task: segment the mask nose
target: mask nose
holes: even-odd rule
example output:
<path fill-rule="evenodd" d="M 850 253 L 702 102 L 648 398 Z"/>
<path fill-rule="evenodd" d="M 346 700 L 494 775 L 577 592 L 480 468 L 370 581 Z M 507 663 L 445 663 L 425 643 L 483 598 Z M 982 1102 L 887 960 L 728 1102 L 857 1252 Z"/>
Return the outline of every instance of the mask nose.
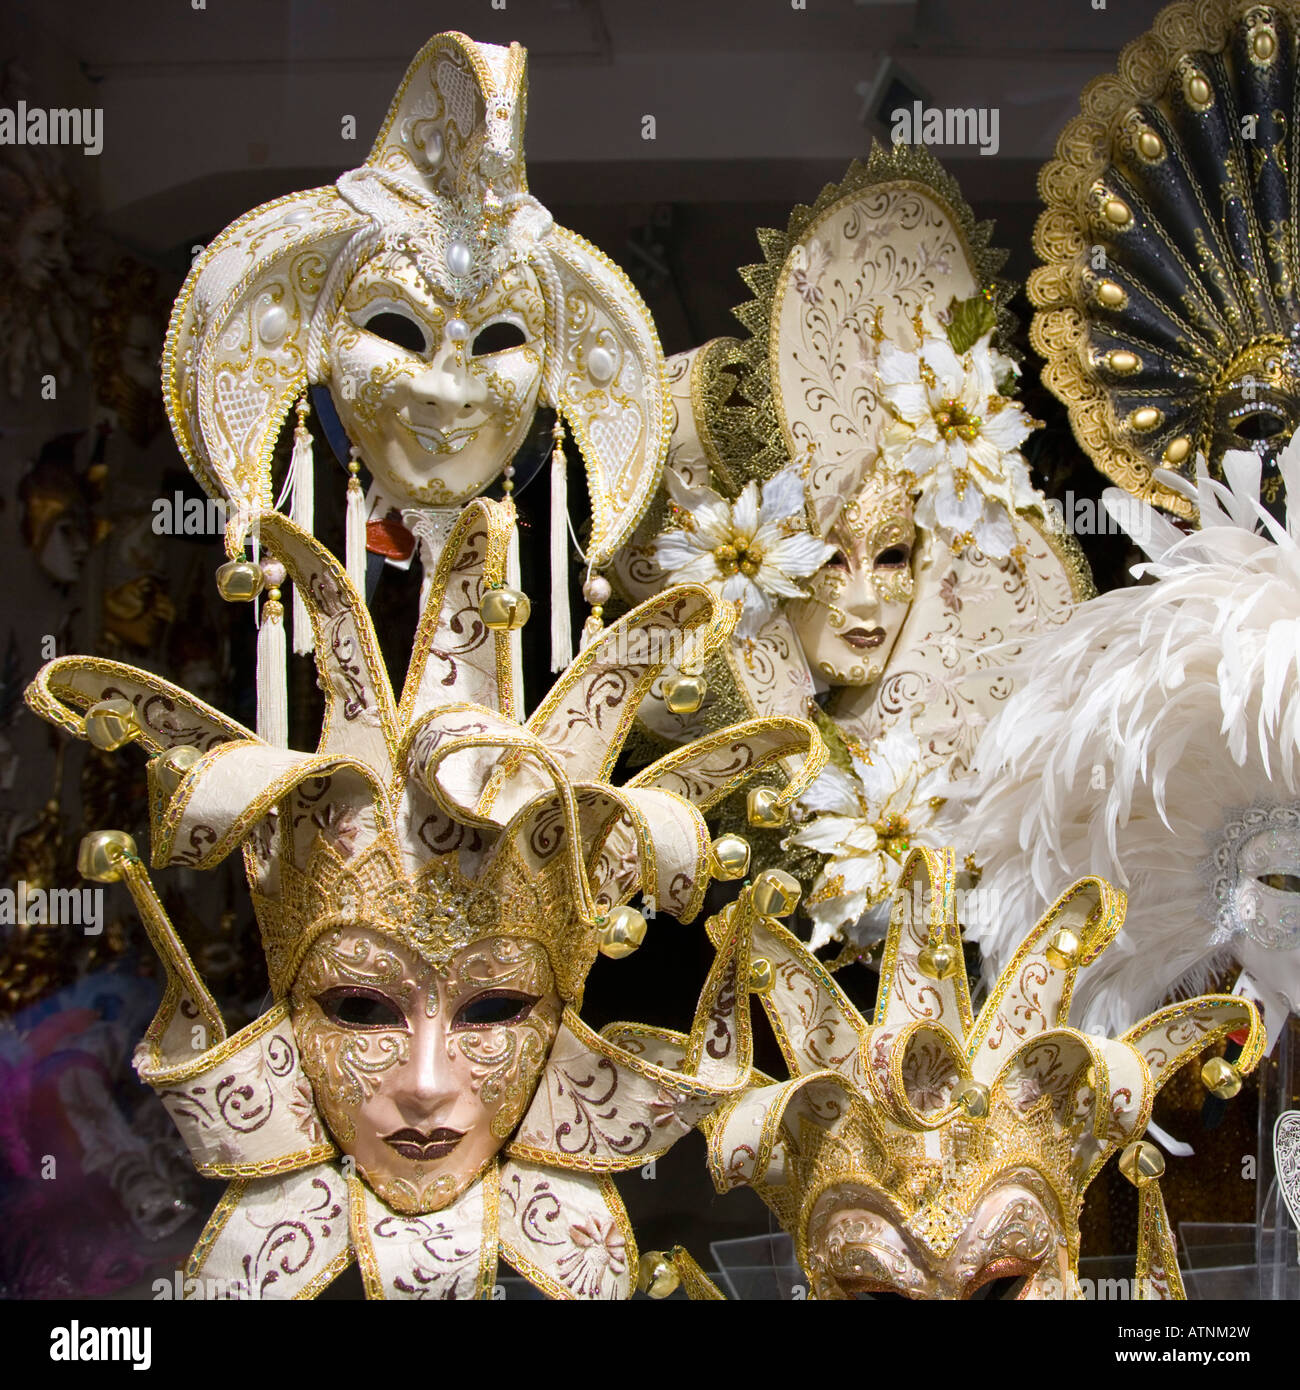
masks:
<path fill-rule="evenodd" d="M 437 410 L 442 428 L 452 428 L 480 412 L 489 400 L 489 391 L 484 382 L 464 364 L 454 349 L 449 349 L 426 370 L 412 380 L 409 389 L 412 401 L 420 406 Z"/>
<path fill-rule="evenodd" d="M 861 619 L 878 617 L 881 605 L 871 570 L 855 566 L 850 572 L 844 587 L 835 603 L 845 613 Z"/>
<path fill-rule="evenodd" d="M 444 1026 L 439 1020 L 420 1017 L 414 1022 L 409 1060 L 399 1069 L 395 1079 L 393 1098 L 402 1114 L 417 1127 L 451 1108 L 457 1099 L 459 1092 L 446 1052 Z"/>

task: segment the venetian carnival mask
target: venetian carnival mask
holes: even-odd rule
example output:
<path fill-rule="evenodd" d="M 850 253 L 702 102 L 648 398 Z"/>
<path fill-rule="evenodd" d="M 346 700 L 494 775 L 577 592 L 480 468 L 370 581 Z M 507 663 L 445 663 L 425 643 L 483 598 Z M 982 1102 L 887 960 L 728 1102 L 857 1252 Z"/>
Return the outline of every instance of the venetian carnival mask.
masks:
<path fill-rule="evenodd" d="M 24 541 L 34 553 L 42 571 L 60 586 L 77 582 L 99 531 L 92 517 L 92 504 L 103 481 L 104 471 L 102 463 L 80 468 L 77 459 L 78 434 L 65 434 L 46 442 L 36 462 L 19 483 L 18 493 L 22 508 L 21 529 Z"/>
<path fill-rule="evenodd" d="M 810 598 L 790 602 L 788 611 L 810 667 L 830 686 L 864 686 L 880 679 L 907 615 L 914 591 L 913 550 L 916 537 L 911 498 L 906 488 L 875 473 L 857 496 L 843 508 L 828 537 L 839 548 L 809 582 Z"/>
<path fill-rule="evenodd" d="M 1194 516 L 1187 493 L 1160 476 L 1163 469 L 1192 478 L 1198 453 L 1205 455 L 1216 478 L 1224 452 L 1258 448 L 1266 459 L 1259 498 L 1281 518 L 1281 479 L 1273 460 L 1300 423 L 1300 264 L 1294 222 L 1296 172 L 1291 154 L 1297 15 L 1294 4 L 1238 4 L 1212 0 L 1191 16 L 1170 7 L 1120 54 L 1116 72 L 1095 88 L 1058 139 L 1055 156 L 1038 180 L 1047 206 L 1037 222 L 1034 247 L 1043 263 L 1029 280 L 1035 346 L 1048 361 L 1042 380 L 1067 405 L 1076 438 L 1101 469 L 1126 490 L 1187 518 Z M 1237 142 L 1248 131 L 1247 154 Z"/>
<path fill-rule="evenodd" d="M 749 776 L 783 761 L 797 766 L 776 804 L 798 797 L 824 767 L 827 755 L 810 723 L 772 718 L 732 725 L 614 785 L 611 776 L 637 707 L 682 641 L 698 642 L 707 654 L 727 640 L 737 615 L 699 586 L 680 586 L 645 603 L 591 641 L 526 723 L 518 719 L 509 629 L 483 621 L 504 581 L 513 509 L 478 498 L 454 521 L 439 570 L 430 580 L 402 694 L 393 692 L 366 605 L 335 557 L 277 512 L 258 517 L 263 553 L 306 595 L 325 713 L 313 752 L 274 747 L 167 681 L 116 662 L 68 656 L 47 665 L 27 693 L 33 709 L 109 751 L 137 741 L 147 752 L 153 863 L 205 870 L 241 849 L 265 952 L 272 1007 L 233 1036 L 161 904 L 131 837 L 112 830 L 87 836 L 78 861 L 87 877 L 126 883 L 168 974 L 162 1006 L 135 1058 L 139 1076 L 157 1089 L 201 1173 L 231 1182 L 186 1268 L 186 1281 L 238 1284 L 240 1297 L 313 1297 L 354 1260 L 369 1297 L 491 1298 L 500 1260 L 552 1298 L 625 1298 L 635 1289 L 640 1265 L 628 1216 L 608 1174 L 645 1166 L 749 1080 L 753 1060 L 746 1010 L 749 920 L 726 926 L 688 1036 L 629 1024 L 595 1033 L 579 1017 L 584 981 L 597 956 L 630 956 L 651 926 L 630 901 L 637 894 L 682 922 L 698 915 L 711 877 L 733 877 L 713 848 L 703 814 Z"/>
<path fill-rule="evenodd" d="M 332 393 L 344 427 L 365 458 L 385 496 L 411 503 L 442 505 L 463 502 L 494 481 L 519 448 L 532 421 L 540 389 L 546 345 L 545 304 L 536 274 L 528 264 L 517 264 L 467 297 L 457 297 L 454 280 L 425 279 L 415 256 L 389 250 L 366 263 L 351 282 L 331 334 L 330 369 Z M 449 263 L 470 252 L 462 242 L 445 248 Z"/>
<path fill-rule="evenodd" d="M 1227 943 L 1251 977 L 1282 998 L 1290 1012 L 1300 1012 L 1300 803 L 1253 807 L 1229 817 L 1208 867 L 1217 919 L 1212 943 Z"/>
<path fill-rule="evenodd" d="M 311 450 L 298 451 L 288 480 L 273 477 L 274 438 L 310 385 L 326 385 L 357 458 L 391 508 L 425 508 L 458 505 L 479 494 L 511 466 L 540 401 L 555 409 L 580 449 L 593 508 L 588 560 L 601 569 L 623 544 L 656 488 L 668 439 L 662 354 L 649 312 L 626 276 L 593 246 L 556 223 L 527 187 L 523 145 L 527 58 L 521 46 L 485 45 L 451 32 L 431 38 L 409 67 L 365 163 L 325 187 L 288 195 L 242 216 L 204 248 L 176 302 L 164 351 L 164 384 L 169 420 L 189 467 L 206 491 L 231 506 L 226 545 L 233 555 L 244 544 L 253 516 L 284 499 L 305 529 L 312 509 Z"/>
<path fill-rule="evenodd" d="M 543 946 L 522 937 L 490 936 L 461 949 L 442 970 L 402 943 L 363 927 L 336 929 L 316 941 L 291 989 L 293 1026 L 322 1116 L 343 1152 L 352 1156 L 367 1185 L 397 1211 L 420 1214 L 447 1206 L 478 1175 L 517 1126 L 532 1096 L 556 1035 L 562 1007 Z"/>
<path fill-rule="evenodd" d="M 1170 472 L 1159 475 L 1160 485 L 1183 489 L 1200 522 L 1190 533 L 1115 489 L 1106 492 L 1106 506 L 1147 558 L 1134 572 L 1147 582 L 1110 591 L 1079 606 L 1062 629 L 1027 642 L 1020 664 L 1021 684 L 982 733 L 968 783 L 948 794 L 938 833 L 953 835 L 961 828 L 998 912 L 971 927 L 991 971 L 1001 969 L 1017 945 L 1017 926 L 1041 909 L 1056 881 L 1094 867 L 1125 886 L 1134 898 L 1124 937 L 1082 981 L 1078 1006 L 1085 1025 L 1119 1028 L 1236 958 L 1263 999 L 1271 1037 L 1300 1002 L 1300 691 L 1295 644 L 1279 637 L 1300 622 L 1300 522 L 1285 484 L 1300 457 L 1300 441 L 1293 440 L 1281 454 L 1283 486 L 1271 504 L 1262 492 L 1266 466 L 1255 452 L 1229 451 L 1221 461 L 1227 483 L 1216 481 L 1201 460 L 1192 487 Z M 1050 837 L 1033 828 L 1051 824 Z"/>
<path fill-rule="evenodd" d="M 874 1300 L 890 1297 L 953 1300 L 1008 1300 L 1021 1298 L 1032 1283 L 1064 1289 L 1070 1274 L 1064 1216 L 1046 1180 L 1032 1168 L 1010 1168 L 979 1191 L 962 1213 L 962 1231 L 950 1249 L 941 1250 L 914 1235 L 907 1212 L 885 1188 L 851 1184 L 831 1188 L 819 1198 L 809 1218 L 809 1243 L 827 1276 L 852 1298 Z"/>
<path fill-rule="evenodd" d="M 1236 1063 L 1211 1055 L 1202 1079 L 1230 1095 L 1263 1052 L 1263 1032 L 1255 1006 L 1233 996 L 1203 996 L 1167 1006 L 1115 1039 L 1069 1026 L 1074 980 L 1108 948 L 1123 923 L 1125 897 L 1098 878 L 1080 880 L 1027 933 L 977 1016 L 972 1011 L 957 926 L 956 852 L 914 849 L 897 880 L 874 1017 L 865 1019 L 794 936 L 769 916 L 755 923 L 752 946 L 773 986 L 760 996 L 793 1075 L 757 1085 L 705 1119 L 711 1173 L 718 1188 L 753 1186 L 794 1238 L 796 1253 L 818 1299 L 1079 1299 L 1080 1214 L 1085 1191 L 1109 1157 L 1121 1150 L 1120 1168 L 1140 1189 L 1137 1298 L 1182 1298 L 1181 1281 L 1157 1180 L 1164 1167 L 1159 1151 L 1141 1138 L 1157 1091 L 1184 1064 L 1242 1028 L 1247 1038 Z"/>

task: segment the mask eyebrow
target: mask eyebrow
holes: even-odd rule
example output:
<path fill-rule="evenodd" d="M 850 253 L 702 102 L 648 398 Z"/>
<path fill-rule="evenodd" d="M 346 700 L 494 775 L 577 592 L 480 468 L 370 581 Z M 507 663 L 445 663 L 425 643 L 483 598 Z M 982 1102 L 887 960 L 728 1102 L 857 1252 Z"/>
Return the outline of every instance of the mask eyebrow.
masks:
<path fill-rule="evenodd" d="M 344 297 L 343 308 L 358 323 L 386 299 L 407 309 L 426 330 L 426 335 L 436 341 L 441 335 L 442 324 L 452 315 L 446 299 L 424 279 L 412 263 L 394 262 L 395 253 L 390 252 L 365 262 L 353 275 Z"/>

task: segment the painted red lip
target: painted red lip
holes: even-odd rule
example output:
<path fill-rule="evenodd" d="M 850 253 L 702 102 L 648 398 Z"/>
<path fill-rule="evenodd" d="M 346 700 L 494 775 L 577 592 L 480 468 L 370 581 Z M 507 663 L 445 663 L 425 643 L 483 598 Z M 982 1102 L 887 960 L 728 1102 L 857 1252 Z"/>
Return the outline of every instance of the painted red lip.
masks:
<path fill-rule="evenodd" d="M 847 643 L 858 650 L 872 649 L 882 645 L 886 636 L 885 630 L 880 627 L 874 627 L 869 629 L 857 627 L 838 635 Z"/>
<path fill-rule="evenodd" d="M 433 1161 L 448 1155 L 464 1137 L 463 1132 L 447 1128 L 437 1128 L 426 1134 L 412 1128 L 404 1128 L 383 1137 L 385 1141 L 402 1157 L 417 1161 Z"/>

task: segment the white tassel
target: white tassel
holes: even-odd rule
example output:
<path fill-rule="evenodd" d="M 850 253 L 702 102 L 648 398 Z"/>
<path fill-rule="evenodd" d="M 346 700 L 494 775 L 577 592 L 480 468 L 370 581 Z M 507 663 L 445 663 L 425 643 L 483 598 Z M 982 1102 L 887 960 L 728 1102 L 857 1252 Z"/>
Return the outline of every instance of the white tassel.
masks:
<path fill-rule="evenodd" d="M 278 586 L 273 586 L 267 590 L 267 599 L 263 605 L 257 643 L 257 697 L 256 720 L 258 736 L 270 746 L 288 748 L 287 649 L 283 609 Z"/>
<path fill-rule="evenodd" d="M 350 476 L 347 491 L 346 507 L 345 568 L 349 578 L 361 599 L 365 601 L 367 560 L 366 513 L 365 497 L 359 479 L 360 466 L 354 447 L 348 467 Z"/>
<path fill-rule="evenodd" d="M 522 629 L 509 632 L 514 708 L 508 712 L 521 721 L 526 708 L 523 678 L 522 649 Z M 511 523 L 506 555 L 505 583 L 510 587 L 521 590 L 520 545 L 517 511 L 512 496 L 508 493 L 506 499 L 509 506 Z"/>
<path fill-rule="evenodd" d="M 297 403 L 297 420 L 291 465 L 292 490 L 290 508 L 291 519 L 305 534 L 314 535 L 314 460 L 312 438 L 305 420 L 309 409 L 306 394 Z M 297 654 L 309 654 L 313 651 L 314 639 L 311 621 L 297 584 L 293 588 L 292 612 L 293 618 L 293 651 Z"/>
<path fill-rule="evenodd" d="M 553 432 L 554 445 L 551 462 L 550 555 L 551 589 L 551 672 L 562 672 L 572 663 L 573 651 L 569 597 L 567 471 L 563 443 L 563 421 L 557 414 Z"/>

